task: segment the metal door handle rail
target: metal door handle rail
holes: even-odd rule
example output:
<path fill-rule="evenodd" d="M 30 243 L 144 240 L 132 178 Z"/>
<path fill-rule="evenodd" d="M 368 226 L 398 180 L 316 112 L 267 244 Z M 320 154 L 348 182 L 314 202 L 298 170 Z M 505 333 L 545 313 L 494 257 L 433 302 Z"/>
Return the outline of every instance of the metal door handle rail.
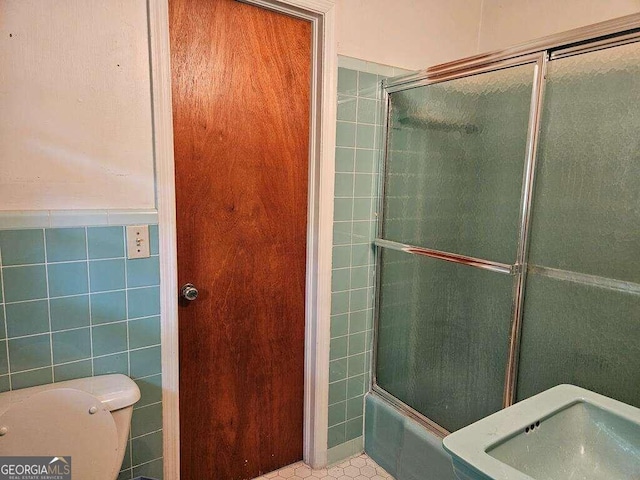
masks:
<path fill-rule="evenodd" d="M 436 250 L 401 243 L 378 238 L 373 242 L 377 247 L 387 248 L 412 254 L 434 258 L 451 262 L 479 268 L 509 275 L 514 275 L 518 272 L 516 265 L 510 265 L 472 257 Z"/>

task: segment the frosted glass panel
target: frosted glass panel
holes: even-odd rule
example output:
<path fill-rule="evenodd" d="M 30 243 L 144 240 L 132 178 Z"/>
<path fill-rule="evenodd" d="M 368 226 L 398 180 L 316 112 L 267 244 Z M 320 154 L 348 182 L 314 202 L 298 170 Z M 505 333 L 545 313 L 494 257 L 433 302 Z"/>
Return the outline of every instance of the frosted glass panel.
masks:
<path fill-rule="evenodd" d="M 537 174 L 533 205 L 529 263 L 534 266 L 526 286 L 518 389 L 518 398 L 523 399 L 560 383 L 573 383 L 640 407 L 640 136 L 640 44 L 630 44 L 552 61 L 549 64 L 543 110 Z"/>
<path fill-rule="evenodd" d="M 506 366 L 512 297 L 513 278 L 502 274 L 390 250 L 383 249 L 381 259 L 381 282 L 378 327 L 377 364 L 377 383 L 388 392 L 450 431 L 458 429 L 496 411 L 501 408 Z"/>
<path fill-rule="evenodd" d="M 630 44 L 552 61 L 548 65 L 532 222 L 530 263 L 640 283 L 640 44 Z"/>
<path fill-rule="evenodd" d="M 518 237 L 519 212 L 534 69 L 534 65 L 529 64 L 393 93 L 390 97 L 390 117 L 389 140 L 386 170 L 383 235 L 385 239 L 511 264 L 515 261 Z"/>
<path fill-rule="evenodd" d="M 615 289 L 530 274 L 527 281 L 524 321 L 523 325 L 517 397 L 521 400 L 559 384 L 568 383 L 586 388 L 640 408 L 640 289 Z"/>

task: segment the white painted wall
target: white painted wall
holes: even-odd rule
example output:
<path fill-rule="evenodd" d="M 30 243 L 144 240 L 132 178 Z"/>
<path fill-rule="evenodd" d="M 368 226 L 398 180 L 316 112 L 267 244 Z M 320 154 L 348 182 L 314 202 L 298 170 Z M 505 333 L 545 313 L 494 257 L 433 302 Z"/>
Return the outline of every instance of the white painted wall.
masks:
<path fill-rule="evenodd" d="M 622 16 L 640 12 L 640 0 L 483 0 L 481 22 L 478 44 L 478 53 L 488 52 L 545 36 L 584 26 Z"/>
<path fill-rule="evenodd" d="M 146 209 L 155 207 L 149 61 L 146 0 L 0 0 L 0 210 Z M 337 22 L 338 54 L 407 69 L 417 69 L 504 47 L 546 35 L 640 11 L 640 0 L 393 0 L 337 0 Z"/>
<path fill-rule="evenodd" d="M 148 32 L 146 0 L 0 0 L 0 210 L 37 210 L 147 208 L 155 208 Z"/>
<path fill-rule="evenodd" d="M 378 63 L 414 70 L 472 55 L 476 52 L 482 0 L 336 0 L 338 54 Z"/>
<path fill-rule="evenodd" d="M 640 12 L 640 0 L 409 0 L 336 0 L 337 10 L 337 24 L 338 54 L 378 63 L 414 70 L 514 45 L 530 40 L 626 15 Z"/>

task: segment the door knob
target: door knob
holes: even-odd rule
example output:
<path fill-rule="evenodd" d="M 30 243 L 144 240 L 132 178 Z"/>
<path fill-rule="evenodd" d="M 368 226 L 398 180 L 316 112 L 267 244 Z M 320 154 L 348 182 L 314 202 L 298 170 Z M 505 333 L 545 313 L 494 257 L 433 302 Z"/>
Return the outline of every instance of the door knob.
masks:
<path fill-rule="evenodd" d="M 191 301 L 195 300 L 198 296 L 198 291 L 196 287 L 192 284 L 190 283 L 186 283 L 181 289 L 181 296 L 186 299 L 186 300 Z"/>

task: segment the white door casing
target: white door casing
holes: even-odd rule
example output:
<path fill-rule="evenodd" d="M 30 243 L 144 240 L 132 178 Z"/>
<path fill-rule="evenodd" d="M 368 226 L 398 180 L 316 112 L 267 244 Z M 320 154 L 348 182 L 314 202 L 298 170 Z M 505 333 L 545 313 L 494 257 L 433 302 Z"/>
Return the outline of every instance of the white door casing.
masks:
<path fill-rule="evenodd" d="M 241 0 L 244 2 L 306 20 L 312 23 L 313 57 L 309 166 L 305 323 L 304 409 L 304 462 L 316 469 L 327 465 L 328 392 L 331 291 L 331 265 L 332 249 L 337 62 L 335 31 L 335 3 L 331 0 Z M 151 59 L 156 188 L 160 242 L 162 376 L 164 479 L 175 480 L 180 478 L 178 315 L 178 304 L 175 191 L 168 10 L 167 0 L 149 0 L 149 27 Z"/>

